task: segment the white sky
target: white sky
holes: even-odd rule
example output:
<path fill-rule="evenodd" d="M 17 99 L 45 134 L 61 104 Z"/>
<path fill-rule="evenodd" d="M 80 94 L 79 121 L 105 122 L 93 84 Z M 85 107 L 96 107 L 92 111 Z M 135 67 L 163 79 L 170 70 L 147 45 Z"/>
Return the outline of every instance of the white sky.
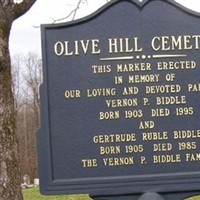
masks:
<path fill-rule="evenodd" d="M 15 21 L 12 28 L 11 32 L 10 41 L 10 48 L 11 56 L 14 56 L 16 54 L 26 54 L 29 52 L 35 52 L 41 55 L 41 47 L 40 30 L 39 26 L 42 24 L 52 23 L 54 19 L 59 19 L 64 17 L 68 15 L 75 7 L 79 0 L 37 0 L 37 1 L 30 11 L 20 18 Z M 87 0 L 87 3 L 81 4 L 81 6 L 77 13 L 76 18 L 80 18 L 85 16 L 93 12 L 106 3 L 106 0 Z M 187 7 L 200 13 L 200 0 L 177 0 L 177 2 Z"/>

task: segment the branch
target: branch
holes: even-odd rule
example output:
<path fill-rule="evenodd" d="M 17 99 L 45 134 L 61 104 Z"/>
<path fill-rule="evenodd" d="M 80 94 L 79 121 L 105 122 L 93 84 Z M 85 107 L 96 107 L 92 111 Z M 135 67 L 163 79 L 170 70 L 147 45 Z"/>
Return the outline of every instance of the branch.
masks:
<path fill-rule="evenodd" d="M 36 1 L 37 0 L 24 0 L 20 3 L 13 3 L 12 9 L 12 13 L 15 20 L 16 19 L 20 17 L 28 11 L 33 5 Z"/>
<path fill-rule="evenodd" d="M 65 17 L 58 19 L 54 20 L 53 18 L 53 23 L 54 23 L 68 19 L 71 15 L 72 17 L 73 15 L 72 20 L 74 20 L 78 9 L 80 8 L 80 4 L 82 3 L 82 0 L 79 0 L 78 4 L 77 2 L 77 5 L 74 10 L 73 10 Z"/>

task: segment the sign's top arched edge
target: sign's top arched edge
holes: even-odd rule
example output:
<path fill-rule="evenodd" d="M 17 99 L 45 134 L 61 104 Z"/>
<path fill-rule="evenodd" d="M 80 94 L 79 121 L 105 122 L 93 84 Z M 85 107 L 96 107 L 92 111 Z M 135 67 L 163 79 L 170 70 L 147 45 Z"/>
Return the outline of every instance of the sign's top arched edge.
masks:
<path fill-rule="evenodd" d="M 93 13 L 85 17 L 75 20 L 60 23 L 48 24 L 41 24 L 41 28 L 60 28 L 68 26 L 77 25 L 81 23 L 83 23 L 92 19 L 109 8 L 113 5 L 117 3 L 127 2 L 131 2 L 137 6 L 138 8 L 142 10 L 145 6 L 154 1 L 159 1 L 167 3 L 178 8 L 184 12 L 190 15 L 197 16 L 195 17 L 200 17 L 200 13 L 192 10 L 175 1 L 176 0 L 111 0 L 111 1 L 107 3 L 103 6 Z"/>

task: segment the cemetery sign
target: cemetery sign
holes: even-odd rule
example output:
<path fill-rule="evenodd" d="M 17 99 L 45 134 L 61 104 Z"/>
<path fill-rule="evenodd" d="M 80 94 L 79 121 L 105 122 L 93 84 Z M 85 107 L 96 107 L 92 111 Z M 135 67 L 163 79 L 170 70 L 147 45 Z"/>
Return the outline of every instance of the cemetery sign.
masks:
<path fill-rule="evenodd" d="M 144 193 L 148 191 L 171 193 L 178 192 L 196 191 L 200 189 L 200 81 L 200 15 L 193 12 L 172 1 L 152 0 L 114 0 L 107 4 L 95 13 L 86 18 L 68 23 L 42 26 L 43 67 L 44 82 L 41 88 L 41 128 L 38 135 L 38 149 L 40 184 L 42 193 L 49 194 L 89 193 L 91 195 L 114 195 Z"/>

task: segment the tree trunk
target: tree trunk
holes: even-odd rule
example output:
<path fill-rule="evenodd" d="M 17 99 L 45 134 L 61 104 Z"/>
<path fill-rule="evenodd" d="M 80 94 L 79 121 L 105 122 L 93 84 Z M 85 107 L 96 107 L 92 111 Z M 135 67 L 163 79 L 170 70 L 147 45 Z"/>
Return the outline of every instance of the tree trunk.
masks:
<path fill-rule="evenodd" d="M 23 200 L 20 186 L 20 177 L 19 168 L 18 151 L 15 130 L 14 105 L 12 89 L 11 66 L 10 58 L 9 54 L 8 45 L 9 31 L 3 29 L 10 28 L 4 23 L 0 23 L 0 196 L 0 200 Z"/>
<path fill-rule="evenodd" d="M 36 0 L 24 0 L 20 3 L 15 4 L 13 0 L 0 0 L 0 200 L 21 200 L 23 199 L 21 191 L 20 183 L 19 160 L 17 141 L 17 137 L 15 131 L 15 122 L 14 101 L 12 89 L 11 64 L 10 59 L 9 48 L 9 40 L 10 32 L 13 21 L 27 12 L 32 6 Z"/>

